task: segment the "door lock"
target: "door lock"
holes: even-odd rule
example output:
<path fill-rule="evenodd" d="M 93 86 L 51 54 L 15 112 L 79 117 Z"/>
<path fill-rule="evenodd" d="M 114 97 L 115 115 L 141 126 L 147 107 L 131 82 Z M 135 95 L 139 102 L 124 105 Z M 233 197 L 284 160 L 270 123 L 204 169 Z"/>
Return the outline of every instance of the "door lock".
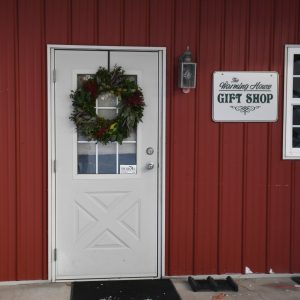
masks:
<path fill-rule="evenodd" d="M 146 165 L 148 166 L 146 166 L 148 170 L 150 170 L 154 168 L 154 164 L 155 163 L 151 162 Z"/>
<path fill-rule="evenodd" d="M 152 155 L 154 153 L 154 149 L 152 147 L 148 147 L 146 150 L 146 152 L 148 155 Z"/>

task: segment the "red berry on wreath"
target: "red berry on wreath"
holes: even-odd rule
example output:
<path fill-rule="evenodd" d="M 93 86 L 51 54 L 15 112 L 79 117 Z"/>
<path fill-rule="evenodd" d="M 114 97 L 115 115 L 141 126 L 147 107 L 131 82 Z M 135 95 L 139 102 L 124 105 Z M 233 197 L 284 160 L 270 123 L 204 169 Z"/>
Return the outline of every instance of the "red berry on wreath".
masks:
<path fill-rule="evenodd" d="M 94 80 L 89 80 L 85 82 L 84 83 L 83 87 L 85 91 L 89 92 L 93 98 L 96 98 L 97 96 L 97 90 L 98 90 L 96 81 Z"/>

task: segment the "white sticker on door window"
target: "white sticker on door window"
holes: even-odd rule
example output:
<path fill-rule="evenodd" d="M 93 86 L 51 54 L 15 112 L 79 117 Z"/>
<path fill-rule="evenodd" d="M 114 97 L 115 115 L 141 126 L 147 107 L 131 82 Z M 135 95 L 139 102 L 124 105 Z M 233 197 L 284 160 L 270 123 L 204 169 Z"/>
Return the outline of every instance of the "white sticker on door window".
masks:
<path fill-rule="evenodd" d="M 136 165 L 120 165 L 120 174 L 136 174 Z"/>

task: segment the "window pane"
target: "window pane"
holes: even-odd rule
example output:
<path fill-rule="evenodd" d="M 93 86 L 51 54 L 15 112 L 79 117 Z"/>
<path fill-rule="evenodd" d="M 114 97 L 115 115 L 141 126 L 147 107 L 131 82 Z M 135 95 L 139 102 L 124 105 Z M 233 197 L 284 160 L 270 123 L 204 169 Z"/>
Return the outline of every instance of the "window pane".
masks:
<path fill-rule="evenodd" d="M 82 87 L 83 80 L 84 81 L 85 81 L 94 77 L 94 74 L 77 74 L 77 88 Z"/>
<path fill-rule="evenodd" d="M 300 125 L 300 105 L 296 105 L 294 106 L 293 107 L 293 125 Z"/>
<path fill-rule="evenodd" d="M 102 117 L 109 120 L 113 119 L 117 116 L 117 112 L 116 109 L 98 109 L 98 112 L 97 113 L 99 117 Z"/>
<path fill-rule="evenodd" d="M 125 75 L 127 79 L 136 83 L 137 83 L 137 75 L 132 75 L 128 74 L 126 75 Z"/>
<path fill-rule="evenodd" d="M 131 135 L 127 138 L 123 140 L 125 141 L 136 141 L 136 129 L 134 129 L 130 134 Z"/>
<path fill-rule="evenodd" d="M 295 54 L 297 55 L 294 55 L 294 75 L 300 75 L 300 56 L 299 54 Z"/>
<path fill-rule="evenodd" d="M 103 93 L 98 97 L 97 102 L 97 107 L 116 107 L 117 103 L 117 97 L 114 95 L 110 93 Z"/>
<path fill-rule="evenodd" d="M 84 141 L 88 141 L 86 137 L 78 132 L 77 133 L 77 141 L 81 141 L 80 142 Z"/>
<path fill-rule="evenodd" d="M 78 158 L 78 174 L 95 174 L 96 172 L 96 144 L 92 143 L 87 144 L 83 143 L 81 144 L 77 144 Z"/>
<path fill-rule="evenodd" d="M 136 165 L 136 144 L 134 143 L 127 144 L 123 143 L 125 144 L 119 145 L 119 173 L 120 171 L 120 165 Z"/>
<path fill-rule="evenodd" d="M 300 78 L 293 78 L 293 98 L 300 98 Z"/>
<path fill-rule="evenodd" d="M 116 174 L 116 147 L 117 147 L 116 143 L 110 143 L 106 145 L 101 145 L 103 144 L 98 143 L 98 173 L 101 174 Z"/>
<path fill-rule="evenodd" d="M 293 148 L 300 148 L 300 128 L 293 128 Z"/>

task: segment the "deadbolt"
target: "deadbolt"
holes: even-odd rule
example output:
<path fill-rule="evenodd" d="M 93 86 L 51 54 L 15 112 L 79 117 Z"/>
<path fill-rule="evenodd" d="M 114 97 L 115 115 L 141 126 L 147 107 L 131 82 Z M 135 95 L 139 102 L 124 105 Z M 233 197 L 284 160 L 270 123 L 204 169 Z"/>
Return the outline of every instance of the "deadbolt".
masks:
<path fill-rule="evenodd" d="M 146 150 L 146 152 L 148 155 L 152 155 L 154 153 L 154 149 L 152 147 L 148 147 Z"/>

